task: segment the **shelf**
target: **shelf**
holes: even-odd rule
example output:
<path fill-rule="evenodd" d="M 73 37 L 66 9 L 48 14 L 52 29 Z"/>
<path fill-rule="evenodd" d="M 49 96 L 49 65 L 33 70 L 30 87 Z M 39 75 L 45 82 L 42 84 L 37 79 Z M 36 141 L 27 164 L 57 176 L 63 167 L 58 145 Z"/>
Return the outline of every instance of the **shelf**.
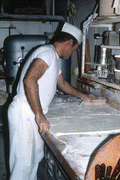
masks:
<path fill-rule="evenodd" d="M 95 66 L 93 67 L 102 66 L 107 66 L 109 64 L 102 64 L 91 62 L 85 62 L 85 64 Z"/>
<path fill-rule="evenodd" d="M 114 49 L 120 49 L 120 46 L 115 46 L 105 45 L 101 45 L 101 48 Z"/>
<path fill-rule="evenodd" d="M 105 86 L 112 89 L 120 91 L 120 85 L 115 84 L 107 82 L 101 79 L 99 79 L 96 77 L 94 77 L 89 74 L 84 73 L 82 76 L 83 77 L 88 79 L 92 81 Z"/>
<path fill-rule="evenodd" d="M 97 26 L 101 25 L 102 27 L 102 24 L 108 26 L 109 24 L 118 23 L 120 22 L 120 16 L 119 16 L 113 15 L 115 16 L 107 16 L 109 17 L 105 16 L 97 17 L 95 22 L 91 23 L 90 26 L 94 26 L 99 25 Z"/>

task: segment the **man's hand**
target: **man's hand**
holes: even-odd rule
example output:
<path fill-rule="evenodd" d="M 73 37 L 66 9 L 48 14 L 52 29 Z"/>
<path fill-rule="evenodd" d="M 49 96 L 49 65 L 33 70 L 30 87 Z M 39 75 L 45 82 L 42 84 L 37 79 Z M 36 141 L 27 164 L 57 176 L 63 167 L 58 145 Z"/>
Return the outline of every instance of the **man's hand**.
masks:
<path fill-rule="evenodd" d="M 41 116 L 36 116 L 36 122 L 39 128 L 39 132 L 42 134 L 43 134 L 50 131 L 50 123 L 49 122 L 43 114 L 39 115 Z"/>
<path fill-rule="evenodd" d="M 73 87 L 66 81 L 65 81 L 63 76 L 61 72 L 61 74 L 59 76 L 57 84 L 58 88 L 67 94 L 68 94 L 78 97 L 82 99 L 84 99 L 85 103 L 87 100 L 87 102 L 91 100 L 90 99 L 87 95 L 88 94 L 84 94 Z"/>
<path fill-rule="evenodd" d="M 86 95 L 88 94 L 82 94 L 84 93 L 79 92 L 78 97 L 82 99 L 88 99 L 90 98 Z"/>
<path fill-rule="evenodd" d="M 90 99 L 87 94 L 82 94 L 84 93 L 79 92 L 79 96 L 77 96 L 85 101 L 83 102 L 88 102 L 86 103 L 90 102 Z"/>

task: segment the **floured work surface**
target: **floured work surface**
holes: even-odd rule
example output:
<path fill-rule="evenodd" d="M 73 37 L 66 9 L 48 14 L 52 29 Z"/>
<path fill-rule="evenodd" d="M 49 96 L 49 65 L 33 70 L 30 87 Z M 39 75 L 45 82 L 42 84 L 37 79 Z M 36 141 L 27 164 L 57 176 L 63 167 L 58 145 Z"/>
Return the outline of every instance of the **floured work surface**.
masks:
<path fill-rule="evenodd" d="M 62 103 L 52 104 L 50 107 L 49 112 L 46 116 L 49 121 L 51 125 L 51 132 L 58 140 L 62 142 L 66 145 L 64 150 L 61 151 L 61 154 L 64 155 L 64 156 L 66 160 L 80 178 L 82 180 L 84 179 L 84 176 L 88 167 L 91 155 L 94 156 L 102 142 L 106 140 L 107 137 L 111 134 L 115 134 L 120 132 L 120 111 L 117 110 L 113 108 L 108 105 L 107 104 L 102 107 L 91 107 L 90 109 L 90 106 L 86 108 L 81 106 L 79 102 L 72 102 L 70 103 Z"/>
<path fill-rule="evenodd" d="M 56 134 L 61 133 L 68 133 L 87 132 L 100 131 L 119 130 L 120 128 L 120 111 L 117 110 L 113 108 L 106 104 L 106 106 L 100 107 L 91 107 L 93 108 L 87 107 L 81 107 L 81 105 L 79 105 L 79 102 L 72 102 L 70 103 L 60 103 L 54 104 L 50 106 L 48 114 L 46 116 L 49 121 L 50 122 L 52 131 Z"/>

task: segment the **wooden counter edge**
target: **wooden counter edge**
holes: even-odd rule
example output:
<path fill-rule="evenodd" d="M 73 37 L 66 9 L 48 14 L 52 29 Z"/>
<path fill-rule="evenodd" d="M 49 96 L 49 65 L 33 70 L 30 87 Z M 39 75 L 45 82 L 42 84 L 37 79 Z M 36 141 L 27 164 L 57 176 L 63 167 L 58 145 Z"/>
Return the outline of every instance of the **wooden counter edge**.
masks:
<path fill-rule="evenodd" d="M 49 147 L 53 153 L 60 164 L 66 173 L 70 178 L 72 180 L 81 180 L 80 178 L 71 167 L 62 154 L 60 148 L 61 150 L 61 145 L 63 150 L 63 147 L 67 146 L 66 145 L 58 140 L 59 139 L 55 138 L 55 136 L 49 133 L 46 133 L 43 135 L 42 136 L 45 142 Z"/>

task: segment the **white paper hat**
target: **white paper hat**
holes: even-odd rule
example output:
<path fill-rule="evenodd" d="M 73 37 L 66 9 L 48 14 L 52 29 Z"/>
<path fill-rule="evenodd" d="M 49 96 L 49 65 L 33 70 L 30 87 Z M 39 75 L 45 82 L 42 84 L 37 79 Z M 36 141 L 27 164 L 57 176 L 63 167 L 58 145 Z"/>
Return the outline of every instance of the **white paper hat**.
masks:
<path fill-rule="evenodd" d="M 120 55 L 115 55 L 116 58 L 120 58 Z"/>
<path fill-rule="evenodd" d="M 81 41 L 82 43 L 82 31 L 80 29 L 73 25 L 66 22 L 65 22 L 63 26 L 61 31 L 64 32 L 68 33 L 75 37 L 80 45 Z"/>

